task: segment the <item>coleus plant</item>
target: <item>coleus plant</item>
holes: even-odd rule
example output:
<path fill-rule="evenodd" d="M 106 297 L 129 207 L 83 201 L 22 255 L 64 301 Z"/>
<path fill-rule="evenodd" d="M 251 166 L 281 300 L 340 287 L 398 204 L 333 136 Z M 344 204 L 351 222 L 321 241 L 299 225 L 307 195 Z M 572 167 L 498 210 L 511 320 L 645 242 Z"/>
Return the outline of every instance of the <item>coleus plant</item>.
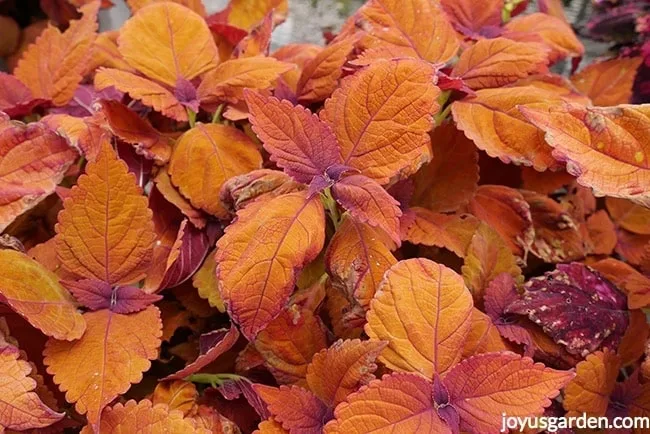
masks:
<path fill-rule="evenodd" d="M 521 16 L 527 1 L 369 0 L 324 47 L 292 43 L 269 54 L 270 33 L 287 15 L 287 2 L 280 0 L 232 0 L 226 9 L 208 17 L 200 0 L 128 2 L 134 14 L 119 31 L 97 34 L 98 0 L 84 2 L 65 30 L 50 25 L 24 52 L 12 74 L 0 74 L 0 313 L 0 425 L 6 432 L 240 432 L 283 433 L 448 432 L 497 433 L 502 428 L 502 415 L 650 416 L 645 309 L 650 303 L 650 191 L 648 107 L 629 104 L 637 59 L 622 59 L 589 65 L 567 78 L 548 69 L 561 59 L 581 57 L 585 50 L 565 20 L 559 1 L 539 1 L 540 12 Z"/>

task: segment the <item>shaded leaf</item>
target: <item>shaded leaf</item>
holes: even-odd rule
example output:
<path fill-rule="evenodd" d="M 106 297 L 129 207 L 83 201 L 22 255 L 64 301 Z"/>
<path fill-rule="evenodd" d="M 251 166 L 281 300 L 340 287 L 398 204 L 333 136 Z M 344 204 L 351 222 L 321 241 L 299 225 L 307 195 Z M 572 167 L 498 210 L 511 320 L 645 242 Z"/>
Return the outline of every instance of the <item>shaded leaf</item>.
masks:
<path fill-rule="evenodd" d="M 146 293 L 139 288 L 134 286 L 121 286 L 111 287 L 110 283 L 88 279 L 76 281 L 64 281 L 62 282 L 72 293 L 77 300 L 82 304 L 92 310 L 108 309 L 116 313 L 123 314 L 127 314 L 142 311 L 150 305 L 162 299 L 162 296 Z"/>
<path fill-rule="evenodd" d="M 484 28 L 489 29 L 501 25 L 501 14 L 504 4 L 502 0 L 488 0 L 479 7 L 472 0 L 441 0 L 441 4 L 449 16 L 455 28 L 465 35 L 472 36 L 481 32 Z"/>
<path fill-rule="evenodd" d="M 435 213 L 423 208 L 413 207 L 406 211 L 401 220 L 402 239 L 411 243 L 432 246 L 443 247 L 451 251 L 460 257 L 465 257 L 475 232 L 481 222 L 470 214 L 450 215 Z"/>

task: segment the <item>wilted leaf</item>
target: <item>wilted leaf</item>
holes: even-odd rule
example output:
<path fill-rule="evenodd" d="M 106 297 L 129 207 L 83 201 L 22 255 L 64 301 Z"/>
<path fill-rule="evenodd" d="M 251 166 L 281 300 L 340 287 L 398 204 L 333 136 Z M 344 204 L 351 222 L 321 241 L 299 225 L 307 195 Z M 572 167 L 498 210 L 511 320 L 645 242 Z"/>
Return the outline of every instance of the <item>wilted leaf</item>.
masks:
<path fill-rule="evenodd" d="M 266 97 L 256 92 L 246 92 L 245 96 L 250 113 L 250 120 L 253 130 L 262 141 L 272 160 L 288 174 L 298 181 L 304 183 L 309 183 L 315 176 L 323 175 L 330 166 L 341 162 L 339 146 L 331 129 L 316 116 L 307 109 L 301 106 L 294 106 L 287 100 L 280 101 L 273 97 Z"/>
<path fill-rule="evenodd" d="M 362 28 L 368 32 L 362 41 L 363 46 L 369 49 L 361 58 L 363 62 L 369 64 L 379 58 L 417 57 L 435 64 L 443 64 L 454 57 L 459 47 L 459 41 L 445 14 L 438 3 L 428 0 L 370 0 L 358 13 Z"/>
<path fill-rule="evenodd" d="M 0 249 L 0 297 L 14 310 L 23 317 L 32 325 L 48 336 L 63 340 L 74 340 L 82 336 L 86 327 L 83 317 L 77 310 L 75 301 L 65 288 L 59 284 L 58 277 L 37 262 L 22 253 L 7 249 Z"/>
<path fill-rule="evenodd" d="M 131 66 L 150 78 L 172 87 L 176 87 L 179 80 L 191 80 L 215 67 L 219 58 L 214 41 L 206 23 L 201 16 L 186 7 L 170 2 L 155 2 L 139 11 L 125 23 L 120 32 L 118 43 L 120 53 Z"/>
<path fill-rule="evenodd" d="M 4 128 L 0 128 L 0 233 L 4 230 L 14 219 L 35 206 L 54 191 L 57 185 L 63 178 L 66 171 L 77 157 L 77 153 L 67 144 L 65 140 L 45 125 L 41 123 L 33 123 L 25 126 L 9 124 Z"/>
<path fill-rule="evenodd" d="M 47 342 L 44 352 L 48 373 L 54 375 L 54 381 L 66 395 L 66 401 L 75 404 L 76 411 L 86 415 L 90 424 L 97 433 L 103 408 L 130 388 L 131 384 L 141 381 L 143 372 L 148 370 L 151 365 L 150 361 L 157 357 L 160 344 L 161 330 L 160 311 L 155 307 L 151 306 L 140 312 L 129 315 L 122 315 L 106 310 L 84 313 L 87 326 L 86 332 L 79 340 L 72 342 L 58 341 L 51 339 Z"/>
<path fill-rule="evenodd" d="M 261 169 L 252 171 L 246 174 L 231 178 L 223 185 L 220 195 L 220 199 L 225 208 L 233 213 L 258 200 L 268 200 L 283 194 L 305 190 L 306 186 L 293 180 L 282 171 L 265 169 Z"/>
<path fill-rule="evenodd" d="M 217 244 L 216 263 L 221 295 L 233 320 L 241 326 L 243 334 L 249 338 L 253 337 L 280 313 L 294 287 L 297 270 L 317 256 L 324 244 L 324 210 L 318 199 L 307 199 L 304 193 L 290 193 L 270 200 L 261 204 L 254 204 L 239 211 L 235 222 L 229 226 Z"/>
<path fill-rule="evenodd" d="M 431 159 L 430 139 L 428 132 L 433 126 L 433 116 L 439 107 L 436 101 L 440 91 L 435 85 L 435 68 L 427 63 L 413 59 L 401 59 L 392 61 L 380 60 L 342 81 L 341 85 L 326 102 L 321 117 L 333 130 L 341 146 L 343 164 L 356 168 L 363 174 L 383 184 L 395 178 L 408 176 L 413 173 L 424 163 Z"/>
<path fill-rule="evenodd" d="M 525 285 L 522 297 L 507 308 L 508 312 L 526 315 L 533 321 L 544 328 L 545 332 L 558 343 L 564 345 L 569 353 L 584 356 L 602 347 L 616 349 L 627 328 L 629 320 L 626 297 L 618 288 L 595 271 L 580 263 L 558 264 L 556 269 L 541 276 L 530 279 Z"/>
<path fill-rule="evenodd" d="M 576 87 L 580 91 L 589 97 L 595 106 L 611 106 L 629 103 L 632 96 L 632 89 L 637 70 L 642 62 L 642 57 L 634 57 L 632 58 L 618 58 L 590 64 L 579 72 L 571 77 L 571 81 Z"/>
<path fill-rule="evenodd" d="M 341 290 L 350 297 L 354 297 L 363 307 L 367 307 L 375 294 L 385 272 L 397 261 L 380 233 L 367 225 L 359 222 L 353 218 L 349 217 L 344 219 L 330 242 L 325 259 L 325 263 L 333 285 Z"/>
<path fill-rule="evenodd" d="M 554 148 L 553 155 L 559 160 L 566 163 L 567 171 L 578 178 L 580 184 L 593 188 L 596 195 L 606 195 L 630 199 L 646 206 L 650 206 L 650 167 L 648 161 L 650 157 L 650 131 L 645 126 L 650 124 L 648 106 L 589 107 L 572 104 L 541 109 L 529 107 L 521 109 L 527 119 L 546 133 L 546 141 Z"/>
<path fill-rule="evenodd" d="M 461 359 L 462 346 L 471 324 L 472 301 L 471 296 L 461 277 L 449 268 L 426 259 L 420 258 L 400 261 L 386 272 L 384 279 L 375 297 L 370 304 L 365 331 L 373 339 L 388 341 L 388 346 L 384 349 L 379 358 L 388 367 L 395 370 L 418 373 L 430 379 L 435 373 L 442 374 L 446 372 Z"/>
<path fill-rule="evenodd" d="M 8 334 L 7 324 L 3 318 L 0 322 L 0 365 L 2 369 L 0 375 L 0 425 L 3 429 L 16 430 L 20 431 L 46 427 L 62 419 L 64 414 L 58 413 L 46 406 L 36 392 L 37 383 L 31 376 L 33 368 L 28 361 L 22 359 L 18 348 L 10 343 L 11 338 Z"/>
<path fill-rule="evenodd" d="M 99 2 L 92 2 L 80 9 L 82 16 L 79 20 L 71 21 L 67 30 L 62 33 L 57 27 L 50 25 L 44 30 L 36 40 L 24 53 L 14 72 L 15 76 L 29 87 L 34 97 L 48 99 L 58 106 L 63 106 L 71 100 L 77 87 L 82 80 L 92 45 L 96 36 L 97 26 L 97 15 L 99 8 Z"/>
<path fill-rule="evenodd" d="M 80 277 L 102 281 L 112 284 L 125 284 L 134 282 L 142 278 L 150 261 L 154 236 L 150 210 L 140 188 L 136 185 L 134 176 L 128 173 L 126 164 L 117 157 L 109 145 L 105 144 L 101 150 L 96 161 L 87 165 L 86 174 L 81 176 L 64 203 L 64 208 L 59 214 L 57 226 L 57 252 L 64 268 Z"/>
<path fill-rule="evenodd" d="M 462 78 L 466 85 L 475 90 L 486 88 L 492 88 L 504 86 L 534 73 L 544 73 L 547 69 L 546 65 L 548 61 L 546 49 L 539 44 L 522 43 L 503 38 L 483 39 L 463 52 L 452 70 L 451 76 Z"/>

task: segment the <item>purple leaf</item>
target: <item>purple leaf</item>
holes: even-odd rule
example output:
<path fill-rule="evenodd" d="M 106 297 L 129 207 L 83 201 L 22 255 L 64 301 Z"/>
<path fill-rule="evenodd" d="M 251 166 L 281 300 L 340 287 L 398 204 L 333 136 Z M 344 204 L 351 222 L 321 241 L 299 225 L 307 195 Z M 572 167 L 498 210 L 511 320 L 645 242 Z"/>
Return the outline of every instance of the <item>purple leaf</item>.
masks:
<path fill-rule="evenodd" d="M 162 299 L 162 296 L 154 294 L 147 294 L 137 287 L 129 286 L 121 286 L 111 287 L 111 285 L 105 282 L 87 279 L 76 281 L 63 281 L 62 284 L 71 291 L 75 298 L 83 305 L 92 310 L 109 309 L 115 313 L 126 314 L 137 312 Z"/>
<path fill-rule="evenodd" d="M 19 80 L 12 75 L 0 72 L 0 111 L 5 112 L 8 116 L 16 118 L 30 114 L 34 108 L 43 105 L 49 104 L 48 100 L 40 98 L 34 98 L 31 91 Z"/>
<path fill-rule="evenodd" d="M 557 343 L 565 346 L 569 353 L 584 356 L 600 348 L 607 347 L 615 350 L 628 326 L 629 318 L 626 296 L 613 284 L 594 270 L 580 263 L 559 264 L 555 270 L 530 280 L 526 283 L 524 295 L 507 307 L 507 312 L 525 315 L 540 326 Z"/>
<path fill-rule="evenodd" d="M 118 156 L 127 164 L 129 172 L 133 173 L 136 177 L 137 184 L 142 188 L 148 183 L 151 177 L 153 166 L 153 160 L 147 158 L 137 153 L 133 146 L 120 141 L 118 141 L 117 148 Z"/>
<path fill-rule="evenodd" d="M 263 420 L 267 419 L 272 416 L 269 412 L 265 403 L 253 388 L 251 381 L 243 377 L 236 379 L 230 379 L 225 381 L 220 385 L 217 388 L 224 398 L 228 400 L 234 400 L 243 395 L 247 401 Z"/>
<path fill-rule="evenodd" d="M 111 100 L 122 101 L 124 94 L 111 86 L 98 92 L 92 85 L 80 85 L 75 92 L 73 98 L 69 103 L 62 107 L 53 108 L 50 112 L 57 114 L 67 114 L 76 117 L 85 117 L 92 116 L 95 112 L 93 105 L 100 100 Z"/>
<path fill-rule="evenodd" d="M 438 415 L 449 427 L 452 431 L 453 434 L 458 434 L 460 431 L 460 417 L 456 408 L 450 402 L 450 397 L 447 388 L 437 373 L 434 377 L 432 396 L 435 407 Z"/>
<path fill-rule="evenodd" d="M 189 81 L 183 78 L 177 78 L 176 85 L 174 91 L 174 95 L 179 102 L 183 105 L 191 109 L 196 114 L 199 110 L 200 103 L 198 99 L 196 87 Z"/>

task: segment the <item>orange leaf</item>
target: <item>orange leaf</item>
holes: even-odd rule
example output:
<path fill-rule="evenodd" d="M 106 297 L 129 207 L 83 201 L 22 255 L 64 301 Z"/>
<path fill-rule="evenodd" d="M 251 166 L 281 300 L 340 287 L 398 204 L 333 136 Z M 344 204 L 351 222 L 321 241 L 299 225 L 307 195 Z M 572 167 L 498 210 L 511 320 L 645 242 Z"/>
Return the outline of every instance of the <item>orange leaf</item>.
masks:
<path fill-rule="evenodd" d="M 227 60 L 205 75 L 197 90 L 197 94 L 202 103 L 215 102 L 225 102 L 234 103 L 243 98 L 243 92 L 244 88 L 255 89 L 266 89 L 272 87 L 275 80 L 282 74 L 295 68 L 295 65 L 279 61 L 271 57 L 255 56 L 250 57 Z"/>
<path fill-rule="evenodd" d="M 501 25 L 501 13 L 504 6 L 503 0 L 486 0 L 479 5 L 472 0 L 440 0 L 441 3 L 457 30 L 467 35 L 472 35 L 479 32 L 483 27 L 497 27 Z"/>
<path fill-rule="evenodd" d="M 650 278 L 642 274 L 629 265 L 613 258 L 607 258 L 590 265 L 594 268 L 626 293 L 628 300 L 628 309 L 637 309 L 647 307 L 650 303 Z"/>
<path fill-rule="evenodd" d="M 298 386 L 294 386 L 288 387 L 283 385 L 278 388 L 258 384 L 253 387 L 267 405 L 269 410 L 275 419 L 283 425 L 281 426 L 290 432 L 311 433 L 315 433 L 322 432 L 322 428 L 324 423 L 331 419 L 331 410 L 311 392 Z"/>
<path fill-rule="evenodd" d="M 182 122 L 188 120 L 186 109 L 177 99 L 172 92 L 159 84 L 130 72 L 109 68 L 99 68 L 95 74 L 94 83 L 96 89 L 102 90 L 112 86 L 121 91 L 129 94 L 133 99 L 140 100 L 144 105 L 148 106 L 170 118 Z"/>
<path fill-rule="evenodd" d="M 87 324 L 86 332 L 79 340 L 71 342 L 48 340 L 44 352 L 44 362 L 48 367 L 47 371 L 54 376 L 54 381 L 66 395 L 66 400 L 71 403 L 75 403 L 76 410 L 81 414 L 86 414 L 89 422 L 95 432 L 99 432 L 100 418 L 104 407 L 129 389 L 132 383 L 139 383 L 142 379 L 142 373 L 148 370 L 151 365 L 150 360 L 157 358 L 160 345 L 161 329 L 160 311 L 155 306 L 149 306 L 145 310 L 129 315 L 116 314 L 107 309 L 83 314 Z"/>
<path fill-rule="evenodd" d="M 20 350 L 10 343 L 11 339 L 5 319 L 3 317 L 0 321 L 0 366 L 2 366 L 0 373 L 0 425 L 4 433 L 4 429 L 21 431 L 49 426 L 63 418 L 64 414 L 55 412 L 44 404 L 35 391 L 37 383 L 32 377 L 32 365 L 27 361 L 21 358 Z M 0 249 L 0 255 L 6 251 Z"/>
<path fill-rule="evenodd" d="M 514 255 L 498 232 L 482 221 L 471 240 L 462 269 L 462 273 L 465 283 L 472 293 L 475 304 L 481 306 L 485 289 L 491 281 L 501 273 L 507 273 L 518 280 L 522 277 L 521 270 Z"/>
<path fill-rule="evenodd" d="M 535 109 L 531 107 L 521 108 L 528 120 L 546 133 L 546 140 L 554 149 L 553 154 L 558 160 L 566 162 L 568 172 L 577 177 L 579 184 L 593 188 L 596 195 L 607 195 L 630 199 L 645 206 L 650 206 L 650 129 L 644 127 L 650 124 L 650 110 L 647 106 L 589 107 L 572 104 L 567 104 L 563 106 Z"/>
<path fill-rule="evenodd" d="M 559 171 L 553 172 L 551 171 L 539 172 L 531 168 L 523 167 L 521 172 L 523 189 L 532 191 L 544 195 L 548 195 L 562 188 L 571 184 L 575 181 L 574 177 L 564 171 Z"/>
<path fill-rule="evenodd" d="M 89 163 L 86 168 L 86 173 L 79 178 L 78 185 L 72 188 L 70 195 L 64 202 L 64 209 L 59 213 L 57 226 L 57 252 L 62 264 L 65 269 L 81 277 L 103 281 L 112 284 L 128 284 L 139 280 L 143 277 L 151 258 L 154 236 L 151 212 L 147 206 L 147 201 L 136 184 L 134 175 L 128 172 L 126 164 L 117 157 L 109 145 L 104 144 L 95 162 Z"/>
<path fill-rule="evenodd" d="M 68 103 L 73 97 L 74 93 L 82 79 L 96 34 L 97 28 L 97 15 L 99 8 L 99 2 L 92 2 L 79 9 L 83 16 L 78 20 L 71 21 L 67 30 L 62 33 L 56 27 L 49 25 L 36 40 L 34 44 L 30 45 L 24 53 L 14 72 L 15 76 L 30 88 L 34 97 L 51 99 L 55 105 L 62 106 Z"/>
<path fill-rule="evenodd" d="M 19 252 L 7 249 L 0 249 L 0 295 L 9 306 L 23 317 L 32 325 L 48 336 L 63 340 L 74 340 L 82 336 L 86 327 L 83 318 L 76 308 L 76 302 L 67 290 L 59 284 L 59 280 L 57 276 L 34 260 Z"/>
<path fill-rule="evenodd" d="M 508 352 L 482 354 L 466 360 L 455 366 L 444 379 L 444 383 L 448 389 L 452 404 L 459 413 L 461 421 L 461 430 L 465 431 L 495 434 L 501 431 L 503 412 L 509 416 L 539 416 L 551 403 L 551 399 L 558 395 L 560 390 L 574 377 L 573 372 L 550 369 L 539 363 L 535 363 L 532 359 Z"/>
<path fill-rule="evenodd" d="M 288 174 L 298 181 L 307 184 L 316 176 L 323 175 L 330 166 L 341 162 L 339 146 L 331 129 L 316 116 L 307 109 L 301 106 L 294 106 L 287 100 L 280 101 L 273 97 L 267 97 L 255 92 L 246 92 L 245 96 L 250 114 L 250 120 L 253 130 L 262 141 L 272 160 Z"/>
<path fill-rule="evenodd" d="M 355 218 L 360 221 L 385 232 L 398 246 L 401 242 L 400 235 L 400 223 L 399 219 L 402 214 L 399 204 L 383 187 L 373 180 L 363 175 L 352 174 L 337 181 L 332 187 L 332 197 Z"/>
<path fill-rule="evenodd" d="M 306 377 L 308 365 L 315 354 L 327 346 L 325 328 L 318 317 L 309 310 L 302 309 L 295 304 L 281 312 L 279 316 L 269 323 L 267 327 L 258 334 L 254 342 L 254 346 L 264 360 L 266 366 L 273 374 L 279 383 L 294 383 Z"/>
<path fill-rule="evenodd" d="M 431 159 L 430 139 L 428 132 L 433 126 L 433 115 L 440 109 L 436 100 L 441 91 L 435 84 L 435 68 L 425 62 L 413 59 L 400 59 L 391 61 L 383 60 L 373 62 L 370 66 L 343 80 L 341 85 L 325 103 L 325 109 L 320 113 L 323 120 L 329 124 L 339 141 L 344 164 L 358 169 L 363 174 L 383 184 L 397 177 L 405 177 L 415 172 L 423 164 Z"/>
<path fill-rule="evenodd" d="M 87 66 L 86 71 L 93 71 L 102 66 L 131 72 L 135 72 L 123 58 L 118 49 L 117 43 L 117 39 L 119 35 L 119 31 L 105 31 L 97 35 L 91 50 L 91 55 Z"/>
<path fill-rule="evenodd" d="M 28 125 L 18 125 L 8 124 L 6 128 L 0 128 L 0 232 L 4 231 L 6 227 L 22 214 L 35 206 L 53 192 L 58 184 L 63 178 L 66 171 L 77 157 L 76 152 L 67 144 L 65 140 L 42 123 L 33 123 Z"/>
<path fill-rule="evenodd" d="M 476 189 L 479 178 L 478 152 L 474 143 L 455 127 L 453 123 L 449 122 L 437 127 L 431 134 L 432 142 L 433 158 L 431 162 L 425 165 L 414 175 L 413 179 L 415 186 L 411 204 L 423 207 L 435 212 L 447 212 L 456 211 L 469 200 Z M 453 190 L 448 186 L 454 186 Z"/>
<path fill-rule="evenodd" d="M 139 11 L 123 25 L 118 40 L 119 51 L 128 63 L 147 77 L 175 88 L 180 79 L 189 81 L 217 66 L 219 57 L 216 46 L 206 22 L 202 17 L 186 7 L 170 2 L 155 2 Z"/>
<path fill-rule="evenodd" d="M 72 116 L 65 114 L 50 114 L 40 120 L 59 135 L 67 139 L 70 146 L 75 149 L 89 161 L 95 161 L 101 147 L 104 142 L 110 142 L 113 137 L 110 131 L 104 126 L 105 122 L 103 115 L 99 114 L 82 118 Z M 75 153 L 74 157 L 78 157 Z"/>
<path fill-rule="evenodd" d="M 369 64 L 380 58 L 417 57 L 432 63 L 443 64 L 447 62 L 455 56 L 459 47 L 459 41 L 447 17 L 437 2 L 429 0 L 372 0 L 362 7 L 358 13 L 363 28 L 368 34 L 362 39 L 362 45 L 370 50 L 365 52 L 360 58 L 364 63 Z"/>
<path fill-rule="evenodd" d="M 354 40 L 349 37 L 340 41 L 332 43 L 319 52 L 316 56 L 306 62 L 303 67 L 296 89 L 296 94 L 299 102 L 305 104 L 323 101 L 330 96 L 338 84 L 338 81 L 342 73 L 342 68 L 346 61 L 349 54 L 353 50 Z"/>
<path fill-rule="evenodd" d="M 594 105 L 601 106 L 611 106 L 629 103 L 632 96 L 632 89 L 638 68 L 643 60 L 641 57 L 621 58 L 613 59 L 591 64 L 570 78 L 572 82 L 579 91 L 591 98 Z"/>
<path fill-rule="evenodd" d="M 166 170 L 161 170 L 154 180 L 156 188 L 161 195 L 169 202 L 178 208 L 189 220 L 196 228 L 203 229 L 206 225 L 206 215 L 201 211 L 194 208 L 186 198 L 182 196 L 178 190 L 173 186 L 169 175 Z"/>
<path fill-rule="evenodd" d="M 647 224 L 650 220 L 650 209 L 627 200 L 609 197 L 607 197 L 605 203 L 610 216 L 616 225 L 624 229 L 637 234 L 650 235 L 650 225 Z"/>
<path fill-rule="evenodd" d="M 443 247 L 451 251 L 460 257 L 465 257 L 473 236 L 480 223 L 478 219 L 468 214 L 454 215 L 435 213 L 423 208 L 415 207 L 406 211 L 401 220 L 402 239 L 411 243 L 432 246 Z"/>
<path fill-rule="evenodd" d="M 617 243 L 617 237 L 614 224 L 613 223 L 605 210 L 599 210 L 587 218 L 586 225 L 591 245 L 589 249 L 589 254 L 600 255 L 610 255 L 612 254 Z"/>
<path fill-rule="evenodd" d="M 202 0 L 127 0 L 126 2 L 129 7 L 134 14 L 144 7 L 149 5 L 153 3 L 164 1 L 172 1 L 176 3 L 180 4 L 192 10 L 198 14 L 203 17 L 206 16 L 206 11 Z"/>
<path fill-rule="evenodd" d="M 152 433 L 164 432 L 168 434 L 205 434 L 205 430 L 196 428 L 196 422 L 190 418 L 183 418 L 182 412 L 176 410 L 172 411 L 164 404 L 153 405 L 150 400 L 143 400 L 138 403 L 132 399 L 123 404 L 119 402 L 112 407 L 107 407 L 102 416 L 101 424 L 91 427 L 87 426 L 82 429 L 81 434 L 90 434 L 94 432 L 103 434 L 140 433 Z"/>
<path fill-rule="evenodd" d="M 644 354 L 646 343 L 650 334 L 650 326 L 647 322 L 646 316 L 643 310 L 640 309 L 630 310 L 630 318 L 629 325 L 623 336 L 617 349 L 617 353 L 621 359 L 621 366 L 625 367 L 635 364 Z"/>
<path fill-rule="evenodd" d="M 448 371 L 461 357 L 463 343 L 468 333 L 471 322 L 472 302 L 471 295 L 460 276 L 450 269 L 427 259 L 420 258 L 401 261 L 388 270 L 378 291 L 370 305 L 365 330 L 370 338 L 388 341 L 388 346 L 383 351 L 379 358 L 388 367 L 394 370 L 418 373 L 431 379 L 435 373 L 442 374 Z"/>
<path fill-rule="evenodd" d="M 479 89 L 500 87 L 512 83 L 533 73 L 547 73 L 547 49 L 539 44 L 522 43 L 503 38 L 480 40 L 462 53 L 458 61 L 454 66 L 451 75 L 457 77 L 462 78 L 466 85 L 475 90 Z"/>
<path fill-rule="evenodd" d="M 270 420 L 265 420 L 261 422 L 258 426 L 258 430 L 254 431 L 254 434 L 289 434 L 289 431 L 284 429 L 280 423 L 272 419 L 268 419 Z"/>
<path fill-rule="evenodd" d="M 374 361 L 386 345 L 386 342 L 376 341 L 362 341 L 358 340 L 340 340 L 315 355 L 308 367 L 306 378 L 309 388 L 320 400 L 331 408 L 335 407 L 353 392 L 357 391 L 360 385 L 374 378 L 372 374 L 376 368 Z"/>
<path fill-rule="evenodd" d="M 605 349 L 589 355 L 576 366 L 576 376 L 565 388 L 563 404 L 569 415 L 579 415 L 586 413 L 591 416 L 605 416 L 609 403 L 609 398 L 614 389 L 621 365 L 621 359 L 614 353 Z"/>
<path fill-rule="evenodd" d="M 226 10 L 228 24 L 243 29 L 249 30 L 261 21 L 269 12 L 273 11 L 274 21 L 277 24 L 281 23 L 288 12 L 288 0 L 230 0 L 228 7 Z"/>
<path fill-rule="evenodd" d="M 496 185 L 481 185 L 468 205 L 468 210 L 478 218 L 485 222 L 498 232 L 514 254 L 523 258 L 535 239 L 535 234 L 529 206 L 519 191 L 506 186 Z"/>
<path fill-rule="evenodd" d="M 483 89 L 476 92 L 476 97 L 463 99 L 452 104 L 452 112 L 459 129 L 481 149 L 487 152 L 490 156 L 499 158 L 503 161 L 531 166 L 540 171 L 559 166 L 551 154 L 551 149 L 544 140 L 543 133 L 528 122 L 517 108 L 521 106 L 545 106 L 557 105 L 562 102 L 560 97 L 552 93 L 530 86 L 508 88 Z"/>
<path fill-rule="evenodd" d="M 175 145 L 168 170 L 173 184 L 177 186 L 182 194 L 189 199 L 193 206 L 221 218 L 227 218 L 228 214 L 221 203 L 218 194 L 224 182 L 234 176 L 244 174 L 261 167 L 262 158 L 254 142 L 245 134 L 234 127 L 216 124 L 207 124 L 197 123 L 195 127 L 187 131 L 180 137 Z"/>
<path fill-rule="evenodd" d="M 224 235 L 217 243 L 216 263 L 221 295 L 233 320 L 241 325 L 244 336 L 251 339 L 281 312 L 294 287 L 297 271 L 317 256 L 324 245 L 324 211 L 319 199 L 307 199 L 304 191 L 284 195 L 259 203 L 252 204 L 238 212 L 236 221 L 227 228 Z"/>
<path fill-rule="evenodd" d="M 505 25 L 505 31 L 502 36 L 518 41 L 527 42 L 541 42 L 552 50 L 548 58 L 552 63 L 560 59 L 568 56 L 575 57 L 579 57 L 583 55 L 585 50 L 583 45 L 573 31 L 569 24 L 559 18 L 549 15 L 541 13 L 532 13 L 534 14 L 522 15 L 514 18 Z"/>
<path fill-rule="evenodd" d="M 191 382 L 178 380 L 160 382 L 155 388 L 152 397 L 152 401 L 153 405 L 162 404 L 166 404 L 171 411 L 176 410 L 182 411 L 185 417 L 195 410 L 198 393 L 195 385 Z"/>
<path fill-rule="evenodd" d="M 214 251 L 208 254 L 202 266 L 192 277 L 192 284 L 197 290 L 200 297 L 208 300 L 209 306 L 216 307 L 221 312 L 225 312 L 225 307 L 218 289 L 218 281 L 216 278 L 216 263 L 214 257 L 215 256 Z"/>
<path fill-rule="evenodd" d="M 393 373 L 371 383 L 360 391 L 349 396 L 346 401 L 338 406 L 335 411 L 336 420 L 327 424 L 324 432 L 328 434 L 363 434 L 371 432 L 384 433 L 397 432 L 425 434 L 451 434 L 452 432 L 448 425 L 440 418 L 432 400 L 432 385 L 430 381 L 418 375 L 406 373 Z"/>
<path fill-rule="evenodd" d="M 489 316 L 475 308 L 472 311 L 470 330 L 464 343 L 462 356 L 464 359 L 478 354 L 507 350 L 506 345 L 498 330 L 493 323 Z"/>
<path fill-rule="evenodd" d="M 367 225 L 359 222 L 353 218 L 349 217 L 344 219 L 331 240 L 325 258 L 325 264 L 333 286 L 355 299 L 364 307 L 368 306 L 376 291 L 385 272 L 397 262 L 390 250 L 388 245 L 379 232 Z"/>

